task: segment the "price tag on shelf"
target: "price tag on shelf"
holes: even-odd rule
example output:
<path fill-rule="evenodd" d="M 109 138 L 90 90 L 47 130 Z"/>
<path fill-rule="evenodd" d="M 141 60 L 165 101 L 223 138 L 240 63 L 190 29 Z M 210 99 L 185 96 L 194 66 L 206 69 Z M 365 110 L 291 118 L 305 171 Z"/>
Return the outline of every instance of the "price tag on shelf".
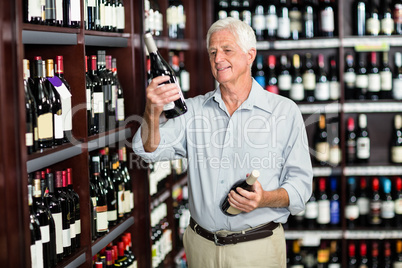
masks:
<path fill-rule="evenodd" d="M 355 47 L 354 46 L 356 52 L 370 52 L 374 51 L 376 52 L 389 51 L 390 47 L 389 43 L 388 43 L 384 41 L 379 41 L 381 42 L 376 42 L 362 43 L 356 44 Z"/>

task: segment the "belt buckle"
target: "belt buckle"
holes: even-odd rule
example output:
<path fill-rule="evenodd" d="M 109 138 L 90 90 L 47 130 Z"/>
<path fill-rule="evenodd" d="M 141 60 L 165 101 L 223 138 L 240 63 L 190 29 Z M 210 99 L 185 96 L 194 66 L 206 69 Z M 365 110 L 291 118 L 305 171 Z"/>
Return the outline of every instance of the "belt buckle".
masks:
<path fill-rule="evenodd" d="M 219 243 L 218 239 L 218 235 L 217 237 L 216 233 L 212 234 L 214 235 L 214 242 L 216 246 L 224 246 L 224 244 Z"/>

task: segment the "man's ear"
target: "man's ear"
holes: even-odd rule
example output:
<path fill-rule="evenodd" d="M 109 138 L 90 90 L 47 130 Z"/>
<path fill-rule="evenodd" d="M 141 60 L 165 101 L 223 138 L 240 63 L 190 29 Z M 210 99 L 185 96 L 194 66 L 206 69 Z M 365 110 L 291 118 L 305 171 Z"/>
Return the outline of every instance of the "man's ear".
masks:
<path fill-rule="evenodd" d="M 250 48 L 247 54 L 248 58 L 248 64 L 251 65 L 254 61 L 256 57 L 257 52 L 255 48 L 251 48 L 251 50 Z"/>

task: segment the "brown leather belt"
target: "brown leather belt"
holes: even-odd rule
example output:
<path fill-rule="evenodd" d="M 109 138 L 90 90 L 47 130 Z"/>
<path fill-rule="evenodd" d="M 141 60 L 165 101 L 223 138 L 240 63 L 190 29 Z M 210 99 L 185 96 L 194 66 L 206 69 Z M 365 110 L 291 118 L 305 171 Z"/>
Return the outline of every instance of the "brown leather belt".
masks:
<path fill-rule="evenodd" d="M 253 229 L 240 233 L 231 234 L 226 236 L 222 236 L 218 234 L 209 231 L 203 228 L 195 222 L 195 221 L 192 217 L 190 220 L 190 226 L 196 233 L 205 238 L 215 243 L 215 245 L 220 246 L 239 243 L 244 242 L 251 241 L 268 237 L 273 234 L 273 230 L 279 226 L 279 223 L 271 222 Z"/>

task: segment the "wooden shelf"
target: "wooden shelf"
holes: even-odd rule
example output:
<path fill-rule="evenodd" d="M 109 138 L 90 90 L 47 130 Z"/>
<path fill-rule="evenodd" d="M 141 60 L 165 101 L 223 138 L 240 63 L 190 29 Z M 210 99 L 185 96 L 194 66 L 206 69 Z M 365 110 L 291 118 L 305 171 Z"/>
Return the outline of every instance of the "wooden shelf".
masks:
<path fill-rule="evenodd" d="M 69 256 L 65 259 L 62 260 L 62 262 L 57 264 L 58 266 L 72 268 L 78 267 L 86 262 L 86 253 L 87 249 L 85 248 L 84 248 L 76 252 L 70 256 Z"/>
<path fill-rule="evenodd" d="M 112 242 L 118 237 L 125 232 L 128 228 L 134 224 L 134 217 L 130 216 L 132 217 L 130 217 L 126 219 L 121 223 L 116 226 L 112 227 L 106 235 L 102 237 L 95 241 L 92 247 L 91 251 L 93 256 L 96 254 L 110 243 Z"/>
<path fill-rule="evenodd" d="M 86 145 L 88 149 L 88 151 L 91 151 L 102 148 L 115 143 L 123 141 L 127 139 L 132 136 L 131 129 L 129 128 L 119 128 L 119 129 L 99 134 L 99 135 L 92 136 L 90 137 L 88 142 Z"/>

